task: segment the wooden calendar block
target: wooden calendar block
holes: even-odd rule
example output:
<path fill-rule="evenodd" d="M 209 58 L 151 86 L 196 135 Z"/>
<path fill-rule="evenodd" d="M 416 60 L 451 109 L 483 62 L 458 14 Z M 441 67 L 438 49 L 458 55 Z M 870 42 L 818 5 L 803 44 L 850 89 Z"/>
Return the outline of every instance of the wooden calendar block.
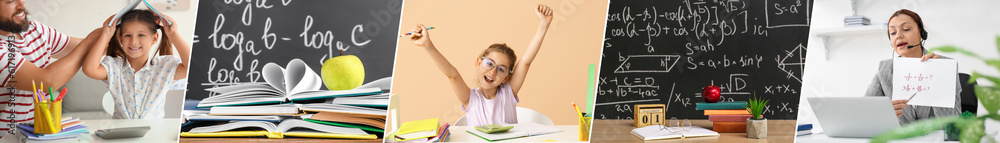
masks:
<path fill-rule="evenodd" d="M 641 104 L 639 105 L 635 105 L 635 110 L 633 119 L 636 127 L 642 127 L 652 125 L 658 125 L 664 123 L 665 109 L 665 104 Z"/>

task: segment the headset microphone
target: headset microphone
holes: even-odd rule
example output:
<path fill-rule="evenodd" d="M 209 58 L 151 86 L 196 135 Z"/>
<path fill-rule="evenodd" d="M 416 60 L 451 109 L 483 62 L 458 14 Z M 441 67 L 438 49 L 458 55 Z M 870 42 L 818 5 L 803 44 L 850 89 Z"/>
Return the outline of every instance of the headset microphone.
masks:
<path fill-rule="evenodd" d="M 921 43 L 920 43 L 916 45 L 907 45 L 907 49 L 910 49 L 917 46 L 921 46 L 923 44 Z"/>

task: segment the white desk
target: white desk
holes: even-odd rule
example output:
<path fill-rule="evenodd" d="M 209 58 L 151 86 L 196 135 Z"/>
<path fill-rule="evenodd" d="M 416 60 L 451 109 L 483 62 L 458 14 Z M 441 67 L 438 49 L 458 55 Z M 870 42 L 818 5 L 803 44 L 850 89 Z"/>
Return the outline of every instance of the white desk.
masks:
<path fill-rule="evenodd" d="M 851 143 L 866 143 L 870 142 L 870 138 L 848 138 L 830 137 L 823 133 L 817 133 L 819 134 L 813 133 L 815 134 L 800 136 L 796 137 L 795 141 L 803 143 L 822 142 L 824 143 L 828 142 Z M 907 139 L 899 140 L 894 140 L 891 142 L 921 142 L 919 143 L 928 142 L 944 142 L 944 130 L 939 130 L 926 135 Z M 957 141 L 946 141 L 949 142 L 959 142 Z"/>
<path fill-rule="evenodd" d="M 113 119 L 91 120 L 83 120 L 84 124 L 83 125 L 88 127 L 89 135 L 85 135 L 81 138 L 80 142 L 108 142 L 112 143 L 116 142 L 129 143 L 152 143 L 165 142 L 176 143 L 178 140 L 180 125 L 180 119 L 176 118 L 170 118 L 168 119 L 146 119 L 142 120 L 134 119 Z M 144 125 L 150 126 L 150 129 L 144 137 L 136 138 L 127 138 L 121 139 L 105 140 L 93 134 L 98 130 L 111 128 L 142 126 Z M 0 141 L 4 143 L 14 143 L 19 142 L 17 136 L 4 132 L 4 137 Z"/>
<path fill-rule="evenodd" d="M 513 139 L 501 141 L 504 142 L 545 142 L 548 140 L 559 142 L 583 142 L 579 140 L 579 125 L 555 125 L 555 127 L 563 131 L 557 133 L 534 136 Z M 448 130 L 451 134 L 449 138 L 449 142 L 488 142 L 481 138 L 466 131 L 470 126 L 453 126 Z"/>

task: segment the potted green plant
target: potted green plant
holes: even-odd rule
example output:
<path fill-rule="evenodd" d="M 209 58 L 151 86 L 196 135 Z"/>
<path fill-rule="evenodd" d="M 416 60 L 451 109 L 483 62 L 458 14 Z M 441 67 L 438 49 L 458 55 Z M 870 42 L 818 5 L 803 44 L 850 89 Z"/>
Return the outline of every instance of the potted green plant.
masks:
<path fill-rule="evenodd" d="M 767 119 L 763 118 L 762 114 L 767 105 L 768 100 L 758 98 L 754 93 L 754 98 L 748 100 L 746 109 L 753 117 L 746 119 L 746 125 L 747 137 L 751 139 L 759 139 L 767 137 Z"/>
<path fill-rule="evenodd" d="M 930 119 L 921 120 L 910 124 L 887 131 L 873 138 L 871 142 L 878 143 L 882 143 L 897 139 L 902 139 L 920 136 L 941 129 L 947 125 L 952 125 L 959 130 L 959 137 L 961 142 L 966 143 L 977 143 L 984 139 L 984 124 L 987 119 L 1000 121 L 1000 114 L 996 114 L 1000 106 L 1000 87 L 995 86 L 978 86 L 974 88 L 976 96 L 988 113 L 978 117 L 969 118 L 957 117 L 941 117 Z M 985 64 L 993 67 L 1000 71 L 1000 59 L 988 59 L 981 57 L 973 52 L 965 50 L 952 46 L 944 46 L 930 50 L 952 53 L 959 53 L 983 61 Z M 968 82 L 976 82 L 977 79 L 985 79 L 995 84 L 1000 84 L 1000 77 L 996 76 L 987 75 L 974 71 L 971 75 Z M 1000 48 L 1000 36 L 996 37 L 997 48 Z M 987 137 L 985 141 L 992 142 L 997 142 L 991 137 Z"/>

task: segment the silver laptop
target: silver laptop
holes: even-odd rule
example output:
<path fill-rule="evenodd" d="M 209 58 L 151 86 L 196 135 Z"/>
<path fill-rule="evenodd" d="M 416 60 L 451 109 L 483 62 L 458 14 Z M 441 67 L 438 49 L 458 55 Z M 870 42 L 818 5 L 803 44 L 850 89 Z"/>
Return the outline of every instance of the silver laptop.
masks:
<path fill-rule="evenodd" d="M 822 128 L 829 137 L 845 137 L 870 138 L 890 129 L 900 127 L 898 119 L 893 108 L 889 97 L 809 97 L 807 99 L 811 106 Z"/>

